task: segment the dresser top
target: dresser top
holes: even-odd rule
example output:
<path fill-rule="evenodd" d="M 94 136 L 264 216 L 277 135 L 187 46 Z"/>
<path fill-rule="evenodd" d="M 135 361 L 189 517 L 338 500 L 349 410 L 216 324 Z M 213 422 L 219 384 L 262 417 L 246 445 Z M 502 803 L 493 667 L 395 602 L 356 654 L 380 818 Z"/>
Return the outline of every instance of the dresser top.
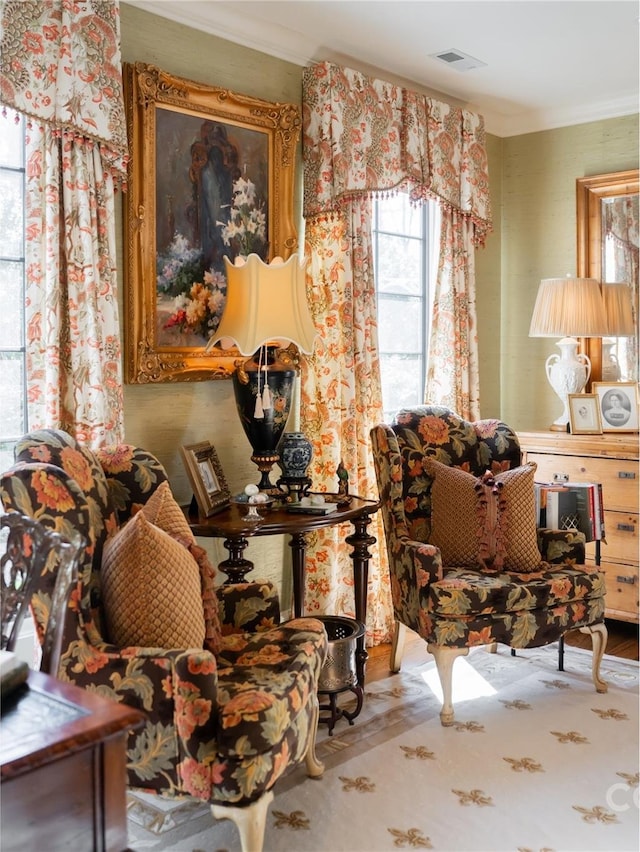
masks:
<path fill-rule="evenodd" d="M 522 449 L 528 452 L 540 452 L 588 456 L 639 459 L 639 433 L 605 433 L 598 435 L 576 435 L 548 430 L 540 432 L 517 432 Z"/>

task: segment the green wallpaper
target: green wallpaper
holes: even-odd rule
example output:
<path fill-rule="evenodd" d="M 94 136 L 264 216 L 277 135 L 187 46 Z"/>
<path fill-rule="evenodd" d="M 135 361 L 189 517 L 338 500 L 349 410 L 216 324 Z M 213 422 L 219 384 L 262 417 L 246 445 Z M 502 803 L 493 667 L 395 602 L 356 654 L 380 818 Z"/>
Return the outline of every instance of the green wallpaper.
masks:
<path fill-rule="evenodd" d="M 576 179 L 584 176 L 630 169 L 638 167 L 638 115 L 508 138 L 502 141 L 501 312 L 500 382 L 501 392 L 501 415 L 513 428 L 523 430 L 546 429 L 561 411 L 560 403 L 548 384 L 543 364 L 550 353 L 558 351 L 552 339 L 530 339 L 527 333 L 540 278 L 576 274 Z"/>

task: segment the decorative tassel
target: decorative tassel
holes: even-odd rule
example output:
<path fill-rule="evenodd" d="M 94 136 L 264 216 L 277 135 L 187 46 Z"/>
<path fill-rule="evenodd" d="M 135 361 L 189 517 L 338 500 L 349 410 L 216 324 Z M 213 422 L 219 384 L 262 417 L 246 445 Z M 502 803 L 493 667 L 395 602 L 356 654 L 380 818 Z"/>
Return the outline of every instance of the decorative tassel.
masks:
<path fill-rule="evenodd" d="M 261 346 L 259 353 L 258 360 L 257 383 L 257 387 L 254 414 L 254 419 L 264 419 L 264 410 L 261 395 L 260 385 L 262 369 L 262 356 L 263 350 Z"/>
<path fill-rule="evenodd" d="M 265 380 L 264 388 L 262 394 L 262 407 L 264 410 L 268 410 L 272 407 L 270 391 L 269 387 L 266 380 L 266 375 Z"/>

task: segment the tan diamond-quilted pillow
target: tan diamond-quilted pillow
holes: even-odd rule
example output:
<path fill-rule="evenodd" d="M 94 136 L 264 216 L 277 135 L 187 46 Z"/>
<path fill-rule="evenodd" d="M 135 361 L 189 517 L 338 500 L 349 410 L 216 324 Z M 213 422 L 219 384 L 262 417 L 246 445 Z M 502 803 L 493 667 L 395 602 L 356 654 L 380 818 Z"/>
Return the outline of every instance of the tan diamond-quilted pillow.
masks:
<path fill-rule="evenodd" d="M 168 481 L 164 481 L 154 492 L 141 509 L 149 521 L 185 545 L 198 564 L 201 583 L 201 596 L 205 621 L 205 633 L 204 648 L 215 654 L 220 650 L 222 634 L 219 613 L 219 603 L 215 588 L 216 571 L 209 559 L 205 550 L 197 544 L 182 509 L 174 498 Z"/>
<path fill-rule="evenodd" d="M 166 532 L 174 538 L 187 545 L 195 543 L 195 538 L 181 508 L 174 498 L 168 481 L 163 481 L 140 509 L 145 515 L 148 521 Z"/>
<path fill-rule="evenodd" d="M 205 628 L 199 567 L 195 559 L 184 545 L 148 521 L 143 512 L 139 512 L 105 543 L 101 572 L 104 607 L 111 642 L 121 647 L 136 646 L 175 649 L 203 648 Z"/>
<path fill-rule="evenodd" d="M 494 475 L 488 472 L 482 477 L 476 477 L 461 469 L 445 465 L 433 460 L 424 460 L 423 466 L 434 481 L 432 490 L 431 543 L 440 549 L 444 566 L 453 567 L 479 567 L 490 570 L 509 570 L 519 572 L 530 572 L 537 569 L 542 559 L 537 544 L 534 480 L 536 464 L 529 464 Z"/>

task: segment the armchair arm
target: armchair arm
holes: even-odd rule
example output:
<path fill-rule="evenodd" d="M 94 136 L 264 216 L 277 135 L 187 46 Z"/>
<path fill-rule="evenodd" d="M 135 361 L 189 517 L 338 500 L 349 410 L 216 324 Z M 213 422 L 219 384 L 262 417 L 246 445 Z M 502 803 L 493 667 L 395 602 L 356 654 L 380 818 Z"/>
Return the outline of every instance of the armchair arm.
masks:
<path fill-rule="evenodd" d="M 543 561 L 553 564 L 585 564 L 585 545 L 586 539 L 584 534 L 576 530 L 558 530 L 546 528 L 538 528 L 537 533 L 538 545 Z"/>
<path fill-rule="evenodd" d="M 281 619 L 278 592 L 271 582 L 247 582 L 220 586 L 215 589 L 218 598 L 220 621 L 223 635 L 247 632 L 259 632 L 270 629 L 280 624 Z"/>
<path fill-rule="evenodd" d="M 134 647 L 119 649 L 105 643 L 94 647 L 80 640 L 71 644 L 62 658 L 58 674 L 61 680 L 68 681 L 104 697 L 144 711 L 147 717 L 145 727 L 129 735 L 127 762 L 130 785 L 164 792 L 168 794 L 183 793 L 179 779 L 179 764 L 183 754 L 180 748 L 180 737 L 176 737 L 176 726 L 189 724 L 182 692 L 188 687 L 188 675 L 195 672 L 200 680 L 200 689 L 210 703 L 216 701 L 218 683 L 216 658 L 210 652 L 198 649 L 165 650 L 158 648 Z M 193 701 L 188 707 L 194 708 Z"/>
<path fill-rule="evenodd" d="M 415 630 L 422 635 L 421 624 L 428 607 L 429 587 L 432 582 L 442 579 L 443 573 L 441 553 L 436 546 L 405 538 L 393 540 L 389 545 L 389 559 L 391 578 L 391 589 L 395 615 L 396 619 Z"/>

